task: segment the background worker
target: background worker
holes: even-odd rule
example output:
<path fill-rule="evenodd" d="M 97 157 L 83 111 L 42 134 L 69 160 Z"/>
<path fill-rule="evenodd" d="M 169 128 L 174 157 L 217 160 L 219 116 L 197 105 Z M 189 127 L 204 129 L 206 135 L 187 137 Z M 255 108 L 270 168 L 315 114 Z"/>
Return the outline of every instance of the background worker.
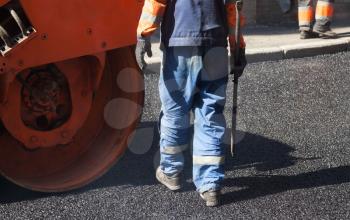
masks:
<path fill-rule="evenodd" d="M 313 4 L 313 0 L 298 0 L 299 5 L 298 10 L 300 37 L 301 39 L 305 39 L 317 37 L 317 35 L 322 38 L 333 38 L 338 37 L 336 33 L 332 32 L 331 27 L 331 23 L 334 12 L 333 4 L 335 0 L 317 0 L 316 10 L 314 14 Z M 316 21 L 314 22 L 314 17 Z"/>
<path fill-rule="evenodd" d="M 181 188 L 180 179 L 180 174 L 184 166 L 184 158 L 182 153 L 190 143 L 191 138 L 190 129 L 190 111 L 194 112 L 195 117 L 193 143 L 193 181 L 200 195 L 205 201 L 207 206 L 215 206 L 219 204 L 220 190 L 224 175 L 224 156 L 225 152 L 223 141 L 226 125 L 223 113 L 226 99 L 226 90 L 228 79 L 228 62 L 227 41 L 228 35 L 232 52 L 234 54 L 234 34 L 236 14 L 235 0 L 146 0 L 144 5 L 137 32 L 138 40 L 136 51 L 136 56 L 142 70 L 146 67 L 144 55 L 152 56 L 150 37 L 161 24 L 161 39 L 163 54 L 163 58 L 159 84 L 159 92 L 162 105 L 160 121 L 160 150 L 161 156 L 160 165 L 156 172 L 156 179 L 171 190 L 177 190 Z M 246 63 L 245 52 L 243 48 L 240 55 L 234 59 L 242 73 Z M 242 35 L 240 48 L 246 47 Z"/>

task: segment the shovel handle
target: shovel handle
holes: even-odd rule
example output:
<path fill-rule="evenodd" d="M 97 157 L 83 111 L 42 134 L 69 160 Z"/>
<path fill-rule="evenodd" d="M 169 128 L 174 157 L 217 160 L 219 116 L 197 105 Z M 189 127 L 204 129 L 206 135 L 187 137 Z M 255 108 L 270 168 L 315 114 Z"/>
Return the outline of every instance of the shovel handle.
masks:
<path fill-rule="evenodd" d="M 235 35 L 235 41 L 236 39 L 235 46 L 235 53 L 236 57 L 239 57 L 240 52 L 241 36 L 241 24 L 240 26 L 241 20 L 241 13 L 243 6 L 243 1 L 241 0 L 237 0 L 236 3 L 236 18 Z"/>
<path fill-rule="evenodd" d="M 231 136 L 231 156 L 234 157 L 236 148 L 236 136 L 237 114 L 237 110 L 238 90 L 238 82 L 239 74 L 236 72 L 233 73 L 234 77 L 233 84 L 234 82 L 233 89 L 233 95 L 232 99 L 233 103 L 232 114 L 231 123 L 232 121 Z M 235 57 L 238 58 L 240 54 L 241 34 L 241 24 L 240 26 L 241 20 L 241 11 L 243 7 L 243 2 L 242 0 L 238 0 L 237 2 L 236 0 L 236 17 L 235 42 Z M 234 65 L 238 65 L 235 62 Z M 233 55 L 232 53 L 231 56 Z"/>

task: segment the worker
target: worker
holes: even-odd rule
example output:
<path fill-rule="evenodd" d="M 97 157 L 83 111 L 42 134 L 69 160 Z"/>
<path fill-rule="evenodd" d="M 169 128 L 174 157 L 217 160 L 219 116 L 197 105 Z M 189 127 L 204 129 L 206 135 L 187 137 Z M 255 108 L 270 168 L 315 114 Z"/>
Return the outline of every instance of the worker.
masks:
<path fill-rule="evenodd" d="M 138 42 L 136 49 L 136 57 L 141 69 L 145 69 L 147 64 L 144 59 L 145 54 L 152 56 L 150 37 L 161 24 L 161 41 L 163 56 L 159 84 L 159 90 L 161 103 L 160 128 L 160 165 L 156 171 L 157 180 L 171 190 L 175 191 L 181 188 L 180 175 L 184 165 L 183 151 L 189 146 L 191 138 L 190 129 L 190 111 L 194 113 L 195 118 L 193 140 L 193 181 L 200 196 L 205 201 L 207 206 L 218 206 L 221 195 L 220 191 L 224 175 L 224 156 L 225 152 L 223 140 L 226 125 L 223 113 L 226 99 L 226 90 L 228 79 L 228 64 L 227 37 L 229 40 L 232 54 L 234 54 L 235 39 L 234 35 L 236 14 L 235 0 L 145 0 L 137 31 Z M 232 59 L 241 75 L 246 64 L 243 35 L 241 38 L 241 48 L 239 56 Z"/>
<path fill-rule="evenodd" d="M 334 38 L 338 35 L 332 31 L 330 26 L 331 26 L 332 17 L 333 17 L 334 10 L 333 6 L 334 0 L 317 0 L 317 4 L 315 14 L 313 7 L 313 0 L 299 0 L 298 14 L 299 20 L 300 38 L 305 39 L 317 37 L 326 38 Z M 314 22 L 314 16 L 316 21 Z"/>

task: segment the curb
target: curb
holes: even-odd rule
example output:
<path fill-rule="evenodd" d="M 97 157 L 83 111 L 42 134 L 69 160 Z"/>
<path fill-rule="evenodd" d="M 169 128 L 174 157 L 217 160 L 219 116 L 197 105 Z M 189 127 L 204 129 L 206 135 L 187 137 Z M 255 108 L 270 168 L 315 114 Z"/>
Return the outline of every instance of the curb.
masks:
<path fill-rule="evenodd" d="M 277 47 L 271 47 L 271 48 L 251 49 L 247 49 L 246 51 L 246 55 L 248 63 L 252 63 L 268 61 L 273 61 L 280 60 L 284 59 L 284 52 L 281 48 Z"/>
<path fill-rule="evenodd" d="M 247 59 L 249 63 L 252 63 L 268 61 L 276 61 L 286 59 L 299 58 L 308 57 L 326 54 L 330 54 L 347 51 L 350 51 L 350 39 L 334 39 L 330 40 L 326 40 L 318 42 L 312 42 L 293 45 L 284 46 L 267 48 L 257 49 L 247 49 Z"/>

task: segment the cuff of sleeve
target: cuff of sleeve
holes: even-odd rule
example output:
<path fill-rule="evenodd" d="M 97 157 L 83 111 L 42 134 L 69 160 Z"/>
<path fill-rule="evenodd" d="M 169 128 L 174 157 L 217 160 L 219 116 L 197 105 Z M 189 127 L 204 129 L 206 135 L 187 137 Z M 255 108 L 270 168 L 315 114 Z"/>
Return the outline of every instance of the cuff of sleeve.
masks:
<path fill-rule="evenodd" d="M 146 37 L 152 35 L 157 28 L 159 27 L 165 11 L 166 5 L 166 0 L 146 0 L 144 5 L 143 8 L 142 14 L 139 23 L 137 33 L 138 37 Z"/>

